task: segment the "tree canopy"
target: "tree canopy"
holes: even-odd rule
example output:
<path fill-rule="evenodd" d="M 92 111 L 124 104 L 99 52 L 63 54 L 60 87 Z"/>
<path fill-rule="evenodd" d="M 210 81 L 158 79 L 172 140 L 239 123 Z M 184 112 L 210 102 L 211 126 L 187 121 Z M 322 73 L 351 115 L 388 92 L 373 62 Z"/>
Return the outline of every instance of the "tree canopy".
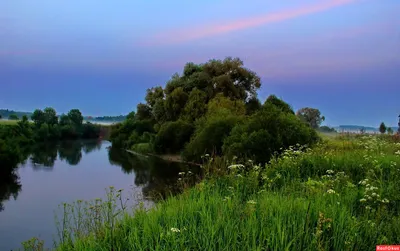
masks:
<path fill-rule="evenodd" d="M 317 129 L 325 119 L 325 117 L 321 115 L 321 113 L 318 109 L 314 108 L 306 107 L 298 110 L 296 114 L 301 120 L 309 124 L 312 128 Z"/>
<path fill-rule="evenodd" d="M 381 134 L 382 134 L 386 133 L 387 128 L 384 122 L 382 122 L 379 127 L 379 130 Z"/>
<path fill-rule="evenodd" d="M 258 160 L 267 160 L 273 152 L 291 144 L 302 143 L 314 143 L 316 138 L 315 131 L 296 116 L 290 105 L 273 95 L 269 96 L 262 106 L 257 96 L 257 92 L 261 85 L 260 77 L 252 71 L 246 68 L 240 59 L 227 57 L 223 60 L 210 60 L 204 64 L 187 63 L 181 74 L 175 73 L 166 83 L 164 87 L 158 86 L 147 89 L 144 103 L 139 103 L 135 111 L 130 114 L 124 122 L 114 125 L 110 138 L 114 146 L 138 150 L 153 151 L 161 154 L 166 153 L 181 153 L 183 157 L 189 160 L 199 160 L 201 156 L 206 153 L 239 155 L 238 149 L 242 149 L 245 156 L 253 156 Z M 318 116 L 313 123 L 319 125 Z M 266 155 L 265 158 L 260 156 L 261 151 Z M 261 127 L 257 127 L 256 123 L 261 123 Z M 309 113 L 304 113 L 304 118 Z"/>

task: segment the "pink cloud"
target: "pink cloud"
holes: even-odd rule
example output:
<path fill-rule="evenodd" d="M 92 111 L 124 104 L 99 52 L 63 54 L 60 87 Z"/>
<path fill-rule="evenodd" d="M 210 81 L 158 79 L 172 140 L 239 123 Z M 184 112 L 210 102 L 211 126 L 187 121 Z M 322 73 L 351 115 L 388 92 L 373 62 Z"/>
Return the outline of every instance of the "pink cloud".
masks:
<path fill-rule="evenodd" d="M 246 29 L 278 22 L 280 22 L 307 15 L 324 11 L 336 7 L 348 4 L 358 0 L 330 0 L 324 2 L 295 9 L 285 10 L 273 13 L 268 13 L 264 15 L 235 21 L 222 25 L 212 25 L 205 27 L 190 28 L 185 30 L 175 31 L 159 34 L 154 37 L 152 41 L 146 43 L 147 45 L 162 44 L 175 44 L 203 38 Z"/>

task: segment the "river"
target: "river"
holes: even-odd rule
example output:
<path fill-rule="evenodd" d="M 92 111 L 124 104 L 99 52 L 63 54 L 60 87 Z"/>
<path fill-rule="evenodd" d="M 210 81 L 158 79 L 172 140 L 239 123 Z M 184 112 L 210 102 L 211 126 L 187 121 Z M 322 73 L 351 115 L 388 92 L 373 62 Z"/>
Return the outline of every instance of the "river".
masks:
<path fill-rule="evenodd" d="M 45 241 L 45 246 L 51 248 L 53 244 L 53 240 L 57 239 L 57 230 L 54 217 L 61 203 L 70 203 L 77 200 L 92 200 L 96 198 L 105 198 L 106 188 L 113 186 L 117 189 L 122 189 L 125 197 L 129 196 L 134 203 L 141 201 L 148 207 L 155 203 L 148 197 L 154 194 L 163 194 L 167 188 L 174 187 L 180 170 L 187 170 L 190 166 L 164 161 L 155 157 L 142 157 L 133 155 L 121 150 L 111 148 L 111 144 L 106 141 L 74 141 L 55 144 L 44 144 L 36 146 L 29 152 L 29 156 L 25 162 L 20 164 L 14 175 L 0 181 L 0 250 L 14 250 L 21 247 L 21 242 L 36 236 Z"/>

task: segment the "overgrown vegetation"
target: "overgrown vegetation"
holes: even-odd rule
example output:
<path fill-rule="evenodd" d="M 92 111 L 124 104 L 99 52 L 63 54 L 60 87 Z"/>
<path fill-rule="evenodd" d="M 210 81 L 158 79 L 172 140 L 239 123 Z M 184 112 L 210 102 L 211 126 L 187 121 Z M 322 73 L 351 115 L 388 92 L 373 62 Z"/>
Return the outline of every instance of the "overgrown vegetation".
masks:
<path fill-rule="evenodd" d="M 60 226 L 62 241 L 55 250 L 230 250 L 369 250 L 380 244 L 393 244 L 400 243 L 400 196 L 398 189 L 400 182 L 400 143 L 396 137 L 382 136 L 348 136 L 327 139 L 312 148 L 296 145 L 286 150 L 280 155 L 273 157 L 266 165 L 257 165 L 250 161 L 226 164 L 226 159 L 206 157 L 206 163 L 202 166 L 206 177 L 195 186 L 184 190 L 181 195 L 162 201 L 149 211 L 140 206 L 133 213 L 123 206 L 125 201 L 112 189 L 106 202 L 98 201 L 89 205 L 89 211 L 83 211 L 82 202 L 64 206 L 64 225 Z M 181 172 L 181 185 L 185 187 L 185 181 L 194 174 Z"/>
<path fill-rule="evenodd" d="M 114 146 L 144 152 L 154 152 L 160 154 L 181 154 L 184 159 L 191 161 L 199 161 L 202 155 L 209 152 L 214 156 L 231 156 L 236 155 L 242 158 L 251 157 L 258 161 L 268 161 L 274 152 L 280 152 L 293 143 L 299 143 L 312 145 L 318 141 L 318 137 L 312 127 L 318 127 L 321 121 L 321 114 L 317 109 L 307 108 L 300 116 L 296 116 L 290 105 L 272 94 L 262 105 L 257 96 L 257 91 L 261 85 L 260 78 L 253 72 L 243 67 L 243 62 L 239 59 L 226 58 L 225 60 L 211 60 L 203 64 L 187 63 L 181 75 L 174 74 L 164 88 L 158 86 L 147 90 L 146 103 L 141 103 L 137 105 L 136 113 L 132 112 L 123 123 L 114 126 L 110 139 Z"/>

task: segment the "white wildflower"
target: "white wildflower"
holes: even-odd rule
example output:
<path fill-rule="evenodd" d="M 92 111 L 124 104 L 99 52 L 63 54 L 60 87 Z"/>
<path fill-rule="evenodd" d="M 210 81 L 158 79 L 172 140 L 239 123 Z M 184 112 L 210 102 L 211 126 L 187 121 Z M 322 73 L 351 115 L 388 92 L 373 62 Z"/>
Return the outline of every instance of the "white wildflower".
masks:
<path fill-rule="evenodd" d="M 378 195 L 376 193 L 372 193 L 371 195 L 372 197 L 376 197 Z"/>
<path fill-rule="evenodd" d="M 256 204 L 256 201 L 252 200 L 247 201 L 248 204 Z"/>
<path fill-rule="evenodd" d="M 361 204 L 362 203 L 366 202 L 366 200 L 367 199 L 363 198 L 361 199 L 360 200 Z"/>
<path fill-rule="evenodd" d="M 332 189 L 330 189 L 326 192 L 329 194 L 335 194 L 336 192 Z"/>
<path fill-rule="evenodd" d="M 227 196 L 222 200 L 225 201 L 230 200 L 230 198 L 231 197 Z"/>
<path fill-rule="evenodd" d="M 329 174 L 333 174 L 335 172 L 332 170 L 327 170 L 326 173 Z"/>
<path fill-rule="evenodd" d="M 382 200 L 383 203 L 389 203 L 389 200 L 385 198 L 385 199 Z"/>
<path fill-rule="evenodd" d="M 178 175 L 185 175 L 185 172 L 179 172 Z"/>
<path fill-rule="evenodd" d="M 181 231 L 177 228 L 171 228 L 171 231 L 174 232 L 179 232 Z"/>
<path fill-rule="evenodd" d="M 228 166 L 228 169 L 233 169 L 242 168 L 245 166 L 241 164 L 235 164 L 233 165 Z"/>

